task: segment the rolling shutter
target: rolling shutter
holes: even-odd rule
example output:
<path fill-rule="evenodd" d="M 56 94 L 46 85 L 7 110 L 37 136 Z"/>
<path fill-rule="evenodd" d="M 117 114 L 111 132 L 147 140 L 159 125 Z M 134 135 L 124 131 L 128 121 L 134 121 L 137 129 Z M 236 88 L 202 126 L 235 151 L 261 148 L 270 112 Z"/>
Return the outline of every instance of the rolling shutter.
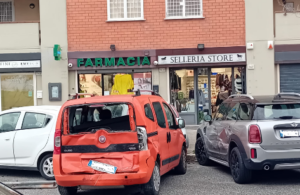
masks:
<path fill-rule="evenodd" d="M 280 65 L 280 92 L 291 92 L 300 93 L 300 64 L 290 64 L 286 65 Z"/>

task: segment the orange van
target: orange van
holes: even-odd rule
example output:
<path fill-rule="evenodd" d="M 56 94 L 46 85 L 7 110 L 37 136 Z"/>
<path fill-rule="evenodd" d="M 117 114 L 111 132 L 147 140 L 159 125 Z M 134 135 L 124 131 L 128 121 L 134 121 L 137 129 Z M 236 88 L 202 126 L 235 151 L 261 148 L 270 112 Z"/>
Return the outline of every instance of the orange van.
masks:
<path fill-rule="evenodd" d="M 118 188 L 133 185 L 142 185 L 143 192 L 147 195 L 158 195 L 160 187 L 160 177 L 174 168 L 178 174 L 185 174 L 187 169 L 186 158 L 186 144 L 184 136 L 180 129 L 185 127 L 185 121 L 181 119 L 177 122 L 175 116 L 168 104 L 158 94 L 148 95 L 138 95 L 129 95 L 107 96 L 70 100 L 63 105 L 60 111 L 56 127 L 55 138 L 55 145 L 53 159 L 53 165 L 55 177 L 58 185 L 58 189 L 61 195 L 71 195 L 76 194 L 78 189 Z"/>

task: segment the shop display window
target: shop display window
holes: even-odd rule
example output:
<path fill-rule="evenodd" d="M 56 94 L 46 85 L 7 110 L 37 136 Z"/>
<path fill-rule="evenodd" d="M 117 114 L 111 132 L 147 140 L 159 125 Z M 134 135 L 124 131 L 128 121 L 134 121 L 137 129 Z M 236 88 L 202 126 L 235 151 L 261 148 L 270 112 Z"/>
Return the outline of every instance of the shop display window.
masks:
<path fill-rule="evenodd" d="M 79 93 L 87 93 L 96 95 L 101 96 L 102 96 L 102 74 L 80 74 L 79 77 Z"/>
<path fill-rule="evenodd" d="M 128 73 L 106 74 L 79 74 L 79 89 L 80 93 L 86 93 L 93 94 L 98 96 L 117 95 L 134 94 L 134 91 L 139 90 L 137 89 L 144 90 L 152 90 L 152 75 L 150 71 L 146 73 Z M 140 92 L 146 94 L 150 92 Z"/>
<path fill-rule="evenodd" d="M 17 107 L 30 106 L 34 106 L 34 100 L 35 96 L 34 89 L 33 75 L 1 75 L 1 99 L 2 111 L 10 109 Z"/>
<path fill-rule="evenodd" d="M 171 94 L 171 102 L 172 104 L 179 113 L 182 112 L 195 112 L 195 102 L 194 75 L 194 70 L 192 69 L 182 69 L 180 70 L 176 70 L 171 72 L 170 76 Z"/>

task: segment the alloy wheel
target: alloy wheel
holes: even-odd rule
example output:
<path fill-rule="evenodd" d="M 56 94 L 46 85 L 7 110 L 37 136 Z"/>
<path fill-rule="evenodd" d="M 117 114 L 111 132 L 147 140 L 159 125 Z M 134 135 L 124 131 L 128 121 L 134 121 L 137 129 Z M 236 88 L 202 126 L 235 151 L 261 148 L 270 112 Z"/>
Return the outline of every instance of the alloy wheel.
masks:
<path fill-rule="evenodd" d="M 238 178 L 240 174 L 240 166 L 237 154 L 235 153 L 237 152 L 232 152 L 231 157 L 230 165 L 231 167 L 231 171 L 234 178 Z"/>
<path fill-rule="evenodd" d="M 160 185 L 160 175 L 158 166 L 155 166 L 153 173 L 153 181 L 154 183 L 155 191 L 159 191 Z"/>
<path fill-rule="evenodd" d="M 46 159 L 43 164 L 43 171 L 46 176 L 50 177 L 54 177 L 53 168 L 53 159 L 54 158 L 50 157 Z"/>
<path fill-rule="evenodd" d="M 195 151 L 200 161 L 202 162 L 206 160 L 207 156 L 203 141 L 201 140 L 200 139 L 197 143 L 197 151 Z"/>

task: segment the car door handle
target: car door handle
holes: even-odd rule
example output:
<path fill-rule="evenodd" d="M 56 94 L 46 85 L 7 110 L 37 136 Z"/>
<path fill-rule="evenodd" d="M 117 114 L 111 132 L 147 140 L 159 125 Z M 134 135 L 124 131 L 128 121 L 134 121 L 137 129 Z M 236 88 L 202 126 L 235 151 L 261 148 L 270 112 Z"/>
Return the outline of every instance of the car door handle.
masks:
<path fill-rule="evenodd" d="M 167 143 L 169 143 L 169 135 L 167 131 Z"/>
<path fill-rule="evenodd" d="M 11 139 L 8 138 L 6 139 L 5 140 L 5 141 L 9 141 Z"/>
<path fill-rule="evenodd" d="M 171 136 L 170 132 L 167 132 L 167 143 L 171 142 Z"/>

